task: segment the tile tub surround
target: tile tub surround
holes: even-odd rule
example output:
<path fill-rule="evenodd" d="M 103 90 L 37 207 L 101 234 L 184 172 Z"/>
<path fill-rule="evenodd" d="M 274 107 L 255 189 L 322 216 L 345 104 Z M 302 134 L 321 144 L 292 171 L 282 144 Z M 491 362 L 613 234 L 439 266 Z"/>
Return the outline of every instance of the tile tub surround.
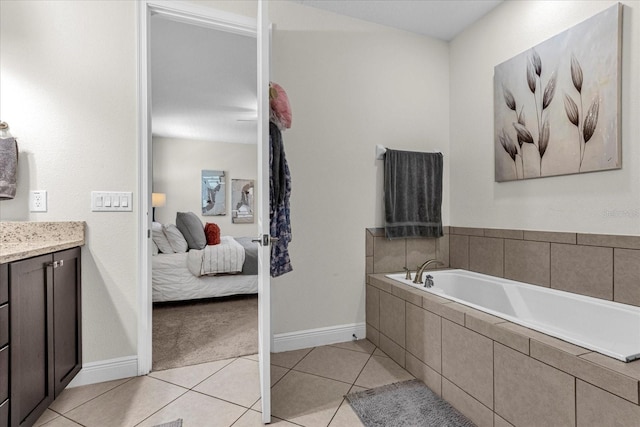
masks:
<path fill-rule="evenodd" d="M 366 228 L 366 274 L 379 273 L 389 273 L 401 271 L 406 267 L 415 272 L 418 266 L 429 259 L 436 259 L 443 262 L 445 268 L 449 266 L 449 226 L 444 226 L 443 230 L 444 236 L 439 238 L 405 238 L 389 240 L 385 237 L 384 228 Z M 432 268 L 442 268 L 443 266 L 435 266 Z"/>
<path fill-rule="evenodd" d="M 85 222 L 81 221 L 55 222 L 24 222 L 2 221 L 0 225 L 0 263 L 5 263 L 79 246 L 85 245 Z"/>
<path fill-rule="evenodd" d="M 459 268 L 528 283 L 632 305 L 640 306 L 640 236 L 609 235 L 519 230 L 449 227 L 448 239 L 450 268 Z"/>
<path fill-rule="evenodd" d="M 454 302 L 393 281 L 382 274 L 367 275 L 366 296 L 367 336 L 398 363 L 424 382 L 479 426 L 508 425 L 520 426 L 543 425 L 563 426 L 600 425 L 636 426 L 635 422 L 640 418 L 640 360 L 624 363 Z"/>

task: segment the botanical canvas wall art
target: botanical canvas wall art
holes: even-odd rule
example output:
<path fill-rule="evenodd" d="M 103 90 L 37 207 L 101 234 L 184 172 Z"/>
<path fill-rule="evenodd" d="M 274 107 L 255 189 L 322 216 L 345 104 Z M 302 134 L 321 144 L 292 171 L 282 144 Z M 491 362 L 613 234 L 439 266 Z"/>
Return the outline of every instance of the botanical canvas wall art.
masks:
<path fill-rule="evenodd" d="M 494 72 L 494 116 L 495 178 L 498 182 L 614 169 L 621 168 L 621 154 L 619 120 L 621 78 L 620 73 L 622 5 L 617 4 L 560 34 L 496 66 Z"/>

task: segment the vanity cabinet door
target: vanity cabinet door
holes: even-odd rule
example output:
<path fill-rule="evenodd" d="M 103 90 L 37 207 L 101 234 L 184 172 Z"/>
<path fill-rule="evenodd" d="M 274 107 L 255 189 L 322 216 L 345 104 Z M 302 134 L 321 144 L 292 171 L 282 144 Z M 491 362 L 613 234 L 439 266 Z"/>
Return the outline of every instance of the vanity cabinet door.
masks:
<path fill-rule="evenodd" d="M 9 293 L 10 319 L 10 372 L 11 378 L 10 407 L 11 427 L 31 426 L 54 399 L 54 391 L 53 364 L 53 336 L 52 332 L 53 320 L 53 269 L 51 265 L 54 256 L 49 254 L 11 263 L 9 267 Z"/>
<path fill-rule="evenodd" d="M 54 341 L 54 362 L 55 396 L 59 395 L 80 370 L 82 362 L 81 347 L 81 285 L 80 248 L 75 248 L 54 254 L 54 264 L 58 266 L 53 269 L 53 291 Z"/>

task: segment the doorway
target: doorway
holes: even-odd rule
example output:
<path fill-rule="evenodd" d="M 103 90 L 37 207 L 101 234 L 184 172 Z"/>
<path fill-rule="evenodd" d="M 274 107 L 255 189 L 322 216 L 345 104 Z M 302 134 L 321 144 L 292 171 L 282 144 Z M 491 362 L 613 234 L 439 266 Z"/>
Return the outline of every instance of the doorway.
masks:
<path fill-rule="evenodd" d="M 150 48 L 150 33 L 152 16 L 161 15 L 175 21 L 252 37 L 257 41 L 257 120 L 256 124 L 257 180 L 256 221 L 258 233 L 261 237 L 258 242 L 268 241 L 263 231 L 268 224 L 268 168 L 262 166 L 268 158 L 268 84 L 268 41 L 265 4 L 258 2 L 258 21 L 252 19 L 186 3 L 165 2 L 157 0 L 145 0 L 138 3 L 139 11 L 139 112 L 140 117 L 139 154 L 140 185 L 139 190 L 139 220 L 140 228 L 139 259 L 140 271 L 138 355 L 138 372 L 141 376 L 150 372 L 152 356 L 152 323 L 151 256 L 153 249 L 151 235 L 152 226 L 151 203 L 152 185 L 153 181 L 152 108 Z M 260 395 L 262 399 L 262 420 L 269 423 L 270 417 L 270 295 L 268 269 L 269 249 L 268 244 L 258 246 L 258 354 Z"/>
<path fill-rule="evenodd" d="M 256 37 L 196 25 L 157 14 L 151 16 L 150 35 L 152 162 L 152 191 L 162 202 L 153 207 L 155 220 L 152 226 L 152 297 L 153 301 L 152 330 L 152 370 L 161 370 L 250 355 L 258 353 L 258 329 L 257 294 L 258 290 L 257 245 L 250 240 L 258 234 L 255 221 L 254 184 L 257 178 L 257 92 Z M 180 237 L 197 233 L 208 239 L 204 248 Z M 201 225 L 187 227 L 182 217 Z"/>

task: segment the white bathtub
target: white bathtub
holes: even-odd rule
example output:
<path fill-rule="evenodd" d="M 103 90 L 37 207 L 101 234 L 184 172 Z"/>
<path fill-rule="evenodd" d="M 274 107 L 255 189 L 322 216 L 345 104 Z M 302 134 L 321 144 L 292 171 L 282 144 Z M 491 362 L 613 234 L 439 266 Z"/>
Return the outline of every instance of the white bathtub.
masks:
<path fill-rule="evenodd" d="M 460 303 L 507 320 L 623 361 L 627 362 L 640 358 L 640 307 L 632 306 L 500 278 L 462 270 L 444 270 L 424 272 L 433 276 L 434 286 L 429 289 L 405 279 L 405 273 L 385 275 L 392 279 L 428 292 Z"/>

